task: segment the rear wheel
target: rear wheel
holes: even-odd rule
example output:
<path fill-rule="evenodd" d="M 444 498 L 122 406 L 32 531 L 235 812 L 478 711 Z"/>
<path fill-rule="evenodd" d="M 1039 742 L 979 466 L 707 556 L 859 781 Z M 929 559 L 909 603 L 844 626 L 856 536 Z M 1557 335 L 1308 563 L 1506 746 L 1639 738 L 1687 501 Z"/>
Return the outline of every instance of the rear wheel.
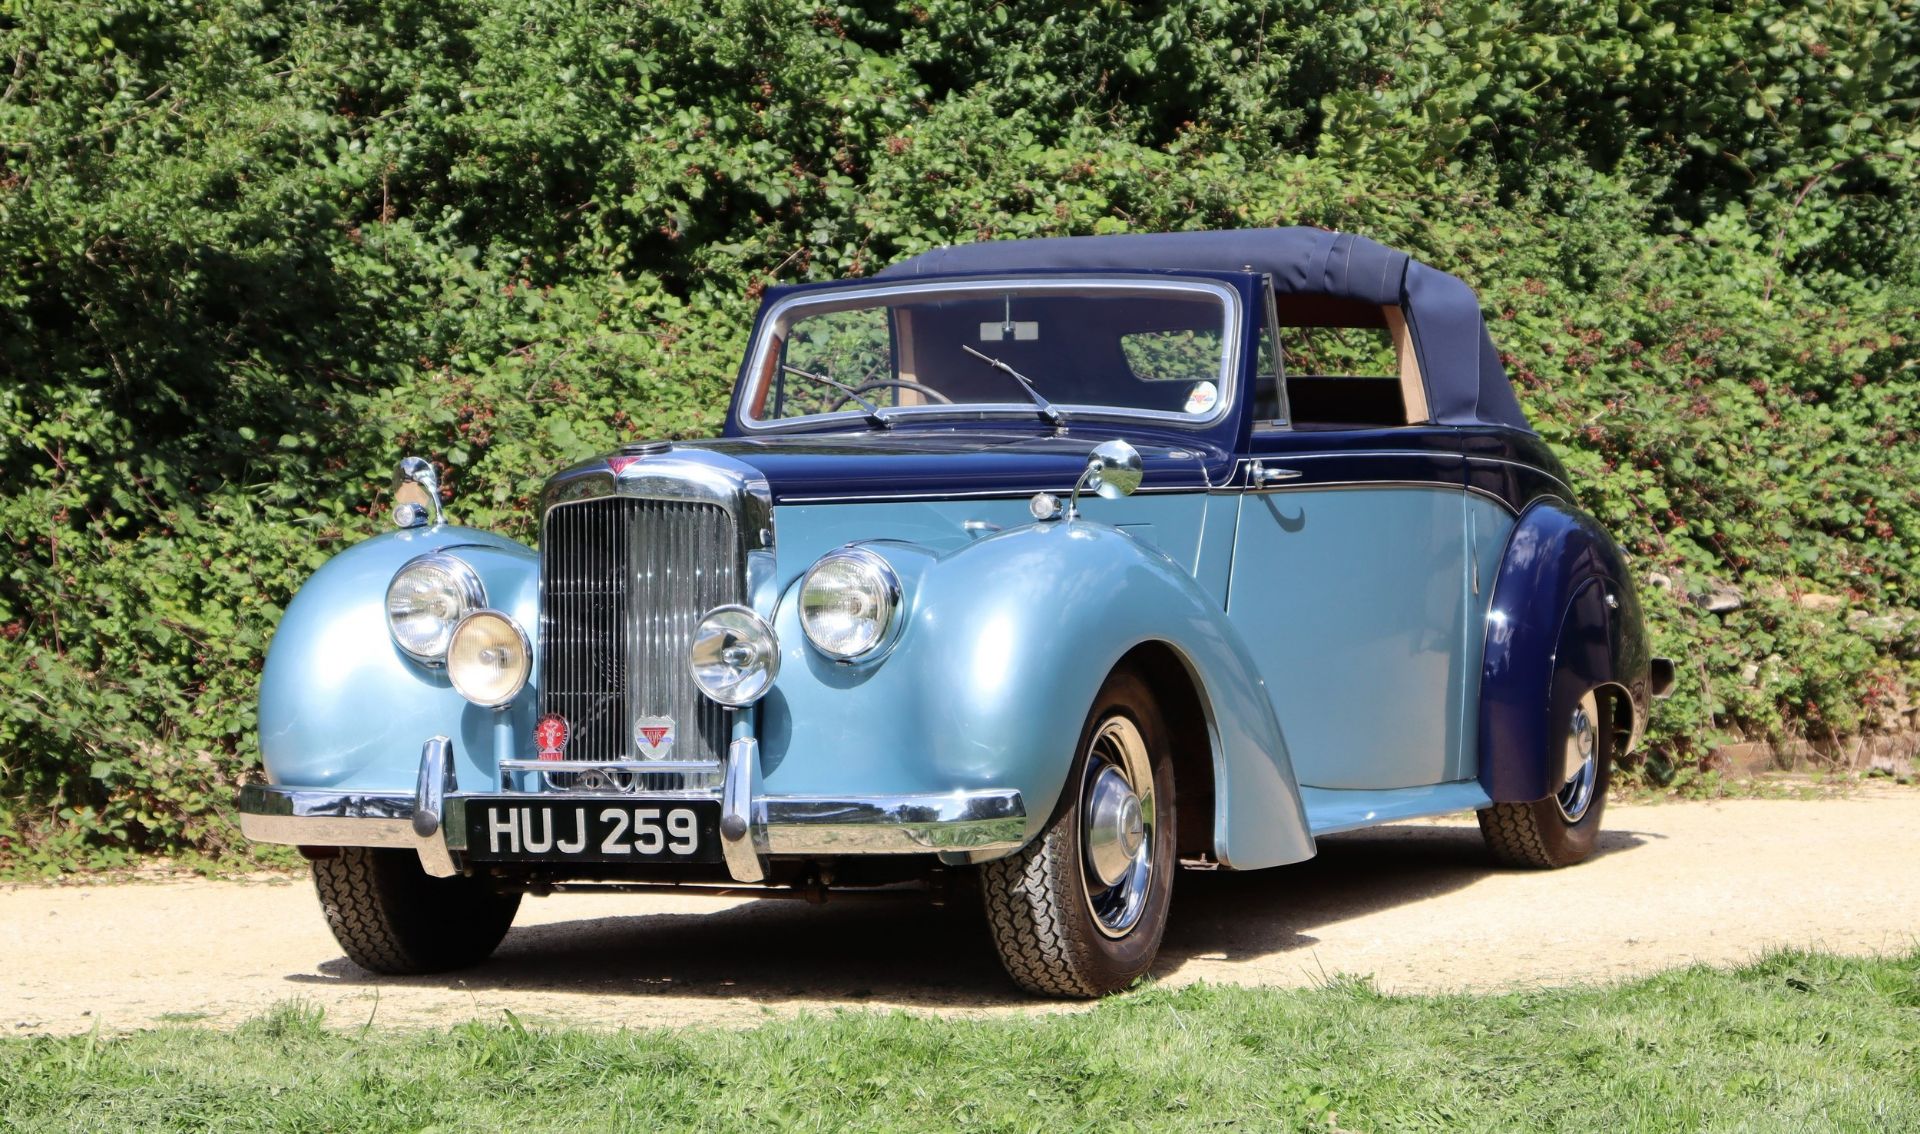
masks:
<path fill-rule="evenodd" d="M 520 901 L 519 894 L 496 894 L 484 880 L 467 877 L 434 878 L 426 874 L 412 851 L 382 848 L 345 847 L 332 857 L 313 859 L 313 878 L 329 928 L 350 961 L 374 973 L 401 975 L 438 972 L 472 965 L 489 956 L 507 933 Z"/>
<path fill-rule="evenodd" d="M 1589 858 L 1596 847 L 1610 778 L 1611 726 L 1603 714 L 1604 699 L 1592 690 L 1582 697 L 1562 726 L 1562 742 L 1566 747 L 1566 765 L 1575 769 L 1552 796 L 1528 803 L 1497 803 L 1477 813 L 1482 834 L 1494 858 L 1505 865 L 1532 868 L 1556 868 L 1575 864 Z"/>
<path fill-rule="evenodd" d="M 1094 997 L 1124 988 L 1148 970 L 1157 954 L 1170 905 L 1176 842 L 1173 774 L 1165 727 L 1149 689 L 1137 675 L 1121 671 L 1108 679 L 1090 712 L 1063 797 L 1050 824 L 1041 835 L 1015 855 L 984 865 L 981 879 L 987 915 L 999 957 L 1014 980 L 1029 991 L 1052 996 Z"/>

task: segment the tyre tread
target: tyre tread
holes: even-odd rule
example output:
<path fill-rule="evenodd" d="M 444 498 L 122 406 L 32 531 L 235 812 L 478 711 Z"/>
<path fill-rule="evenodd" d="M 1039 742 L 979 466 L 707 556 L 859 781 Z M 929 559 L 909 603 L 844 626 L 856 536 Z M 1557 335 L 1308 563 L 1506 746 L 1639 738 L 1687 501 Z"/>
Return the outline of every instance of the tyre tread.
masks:
<path fill-rule="evenodd" d="M 1094 998 L 1127 986 L 1149 970 L 1159 947 L 1171 898 L 1177 841 L 1177 788 L 1167 750 L 1165 728 L 1151 690 L 1137 673 L 1123 668 L 1112 673 L 1093 702 L 1064 791 L 1046 828 L 1017 853 L 982 865 L 979 878 L 990 934 L 1005 969 L 1018 986 L 1037 995 L 1067 998 Z M 1143 733 L 1160 798 L 1157 882 L 1139 922 L 1122 941 L 1109 940 L 1094 923 L 1082 882 L 1077 813 L 1077 783 L 1094 729 L 1104 713 L 1128 714 Z"/>
<path fill-rule="evenodd" d="M 1092 997 L 1100 991 L 1087 980 L 1076 963 L 1072 929 L 1059 914 L 1077 895 L 1061 893 L 1061 881 L 1048 848 L 1056 841 L 1051 832 L 1012 856 L 984 865 L 985 906 L 994 943 L 1008 973 L 1023 988 L 1037 994 L 1066 997 Z"/>
<path fill-rule="evenodd" d="M 329 928 L 350 961 L 367 971 L 389 975 L 411 975 L 443 971 L 476 963 L 492 953 L 509 928 L 519 902 L 518 895 L 497 895 L 472 878 L 437 879 L 426 876 L 408 854 L 379 848 L 342 847 L 336 855 L 312 860 L 314 884 Z"/>
<path fill-rule="evenodd" d="M 1534 804 L 1502 802 L 1478 811 L 1479 825 L 1490 853 L 1501 864 L 1513 867 L 1547 869 L 1557 865 L 1539 827 Z"/>

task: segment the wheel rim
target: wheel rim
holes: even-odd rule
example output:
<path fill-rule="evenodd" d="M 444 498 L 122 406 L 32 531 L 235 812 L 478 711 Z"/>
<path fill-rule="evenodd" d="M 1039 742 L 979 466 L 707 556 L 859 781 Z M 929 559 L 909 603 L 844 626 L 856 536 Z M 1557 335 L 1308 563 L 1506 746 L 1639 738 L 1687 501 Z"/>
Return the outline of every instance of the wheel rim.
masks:
<path fill-rule="evenodd" d="M 1126 717 L 1116 715 L 1104 721 L 1090 742 L 1080 794 L 1082 887 L 1096 926 L 1109 938 L 1123 937 L 1139 923 L 1147 905 L 1154 875 L 1155 822 L 1152 771 L 1146 744 L 1137 726 Z"/>
<path fill-rule="evenodd" d="M 1594 797 L 1599 767 L 1598 737 L 1599 715 L 1596 696 L 1590 690 L 1576 705 L 1568 722 L 1566 762 L 1563 767 L 1572 766 L 1576 769 L 1556 794 L 1555 801 L 1564 819 L 1570 823 L 1578 822 L 1589 809 Z"/>

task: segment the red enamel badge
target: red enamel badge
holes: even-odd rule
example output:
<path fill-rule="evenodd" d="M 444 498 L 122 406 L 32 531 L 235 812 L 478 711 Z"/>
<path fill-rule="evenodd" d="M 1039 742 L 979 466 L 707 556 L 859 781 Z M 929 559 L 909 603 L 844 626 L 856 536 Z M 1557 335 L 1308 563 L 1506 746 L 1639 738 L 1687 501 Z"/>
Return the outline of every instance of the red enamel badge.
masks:
<path fill-rule="evenodd" d="M 565 718 L 557 714 L 548 714 L 539 719 L 533 731 L 534 738 L 538 751 L 538 760 L 562 760 L 566 743 L 569 737 L 569 727 Z"/>
<path fill-rule="evenodd" d="M 611 471 L 617 476 L 630 466 L 638 462 L 639 457 L 629 456 L 612 456 L 607 458 L 607 463 Z"/>

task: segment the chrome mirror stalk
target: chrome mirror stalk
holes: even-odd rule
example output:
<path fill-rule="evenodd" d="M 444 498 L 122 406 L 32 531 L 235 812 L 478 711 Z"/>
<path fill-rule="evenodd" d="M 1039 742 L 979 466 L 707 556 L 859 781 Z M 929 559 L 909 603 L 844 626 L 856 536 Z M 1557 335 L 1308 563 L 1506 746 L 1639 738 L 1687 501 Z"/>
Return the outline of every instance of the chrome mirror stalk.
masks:
<path fill-rule="evenodd" d="M 393 506 L 392 517 L 396 527 L 404 529 L 426 526 L 430 522 L 434 527 L 446 523 L 442 507 L 438 474 L 431 462 L 417 456 L 406 456 L 397 464 L 392 479 Z"/>
<path fill-rule="evenodd" d="M 1077 502 L 1083 490 L 1090 488 L 1103 499 L 1118 499 L 1132 494 L 1139 486 L 1143 478 L 1143 461 L 1138 451 L 1124 440 L 1114 439 L 1100 444 L 1091 452 L 1087 467 L 1075 485 L 1066 508 L 1066 517 L 1072 519 L 1078 516 Z"/>

